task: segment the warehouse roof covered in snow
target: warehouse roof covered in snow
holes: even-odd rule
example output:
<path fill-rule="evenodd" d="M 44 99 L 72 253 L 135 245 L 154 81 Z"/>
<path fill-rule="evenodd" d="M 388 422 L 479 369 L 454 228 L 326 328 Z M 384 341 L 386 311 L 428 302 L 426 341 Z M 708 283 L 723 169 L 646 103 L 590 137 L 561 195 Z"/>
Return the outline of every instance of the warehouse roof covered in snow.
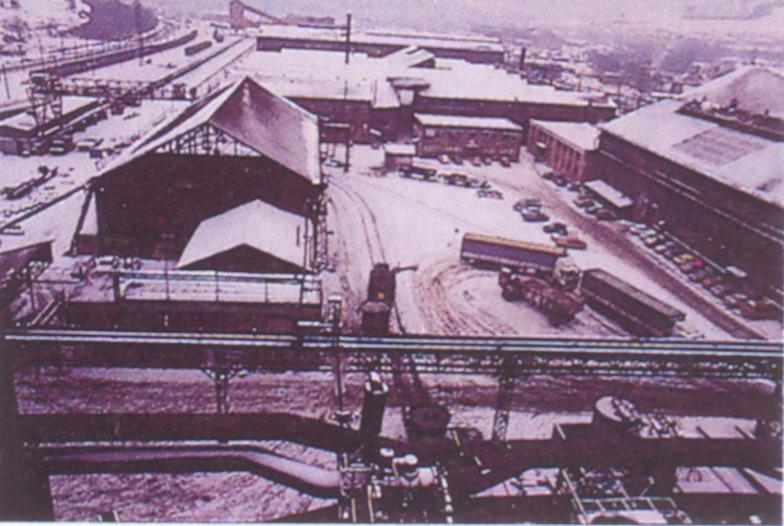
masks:
<path fill-rule="evenodd" d="M 151 132 L 142 142 L 104 170 L 106 172 L 145 154 L 157 151 L 185 136 L 190 132 L 206 124 L 227 135 L 253 152 L 266 157 L 315 184 L 320 184 L 319 134 L 317 117 L 247 77 L 218 91 L 188 107 Z"/>
<path fill-rule="evenodd" d="M 200 263 L 238 249 L 257 252 L 264 255 L 271 261 L 283 264 L 289 271 L 304 270 L 304 240 L 305 235 L 303 218 L 259 200 L 254 200 L 202 221 L 188 242 L 177 264 L 177 268 L 192 268 Z M 259 271 L 281 270 L 280 269 L 253 269 Z M 243 259 L 247 259 L 247 253 L 243 253 Z"/>

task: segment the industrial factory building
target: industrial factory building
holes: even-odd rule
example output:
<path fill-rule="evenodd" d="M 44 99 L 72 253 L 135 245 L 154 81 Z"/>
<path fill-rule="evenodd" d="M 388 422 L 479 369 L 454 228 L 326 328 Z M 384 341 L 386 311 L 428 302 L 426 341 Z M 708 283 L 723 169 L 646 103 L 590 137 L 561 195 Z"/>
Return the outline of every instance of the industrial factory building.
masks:
<path fill-rule="evenodd" d="M 474 63 L 501 64 L 504 59 L 504 48 L 498 39 L 487 37 L 426 34 L 416 34 L 386 31 L 370 31 L 353 33 L 347 43 L 346 32 L 343 28 L 315 28 L 275 25 L 265 25 L 257 39 L 257 50 L 262 51 L 281 51 L 285 49 L 301 49 L 345 52 L 349 45 L 353 52 L 364 53 L 373 57 L 383 57 L 412 46 L 420 47 L 438 58 L 459 59 Z"/>
<path fill-rule="evenodd" d="M 704 257 L 720 266 L 735 266 L 748 276 L 749 281 L 779 300 L 782 283 L 782 252 L 784 248 L 784 207 L 781 172 L 784 159 L 784 76 L 761 68 L 742 68 L 685 95 L 681 99 L 664 101 L 644 108 L 601 126 L 601 178 L 633 199 L 633 219 L 651 224 L 659 224 L 700 252 Z"/>
<path fill-rule="evenodd" d="M 496 159 L 504 157 L 510 160 L 518 161 L 523 135 L 522 127 L 508 119 L 481 117 L 468 117 L 444 115 L 423 114 L 417 113 L 415 117 L 415 132 L 417 144 L 417 155 L 421 157 L 436 157 L 442 155 L 457 155 L 467 158 L 478 157 Z"/>
<path fill-rule="evenodd" d="M 557 173 L 565 176 L 572 181 L 583 181 L 594 179 L 598 174 L 598 149 L 599 129 L 590 124 L 566 122 L 531 120 L 527 143 L 527 149 L 538 161 L 546 163 Z"/>
<path fill-rule="evenodd" d="M 22 155 L 31 153 L 34 149 L 34 142 L 45 140 L 62 129 L 63 125 L 86 118 L 90 114 L 99 110 L 100 101 L 96 98 L 73 96 L 62 97 L 61 104 L 58 110 L 60 115 L 53 118 L 49 116 L 45 123 L 37 121 L 33 110 L 17 111 L 7 115 L 0 122 L 0 152 L 7 155 Z"/>
<path fill-rule="evenodd" d="M 314 250 L 315 224 L 320 213 L 320 197 L 323 190 L 319 159 L 319 139 L 317 118 L 249 79 L 244 79 L 192 105 L 144 138 L 141 143 L 111 165 L 91 182 L 89 196 L 82 213 L 76 244 L 79 251 L 180 260 L 180 266 L 206 268 L 212 261 L 233 270 L 237 251 L 252 251 L 259 257 L 250 258 L 262 267 L 242 270 L 269 271 L 307 267 Z M 281 236 L 293 247 L 282 256 L 279 245 L 269 246 L 271 227 L 283 224 L 294 225 L 290 236 Z M 203 232 L 215 232 L 220 229 L 220 246 L 203 243 Z M 244 228 L 236 227 L 238 218 L 245 222 Z M 290 256 L 295 249 L 299 256 Z"/>
<path fill-rule="evenodd" d="M 410 139 L 414 131 L 414 113 L 508 119 L 521 127 L 525 141 L 530 119 L 596 123 L 612 119 L 615 114 L 615 106 L 593 94 L 559 91 L 550 86 L 531 85 L 517 75 L 491 65 L 470 63 L 463 60 L 438 59 L 438 68 L 428 67 L 432 56 L 421 49 L 408 48 L 382 58 L 375 58 L 360 54 L 353 55 L 347 65 L 343 54 L 320 50 L 285 49 L 281 52 L 259 52 L 245 57 L 234 66 L 238 71 L 257 79 L 266 86 L 320 117 L 323 123 L 351 125 L 351 138 L 354 142 L 367 144 L 375 141 L 397 141 Z"/>

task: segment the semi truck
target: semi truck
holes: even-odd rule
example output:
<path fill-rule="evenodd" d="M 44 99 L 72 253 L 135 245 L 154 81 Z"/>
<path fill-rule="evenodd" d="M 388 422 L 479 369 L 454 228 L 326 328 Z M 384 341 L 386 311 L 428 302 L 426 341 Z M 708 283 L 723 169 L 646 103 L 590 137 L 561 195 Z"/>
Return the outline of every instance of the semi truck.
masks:
<path fill-rule="evenodd" d="M 551 277 L 555 272 L 558 260 L 566 255 L 566 251 L 562 248 L 541 244 L 515 240 L 494 236 L 466 233 L 463 238 L 461 248 L 461 260 L 473 266 L 498 270 L 509 268 L 516 273 L 541 277 Z"/>
<path fill-rule="evenodd" d="M 570 292 L 554 281 L 549 281 L 539 278 L 517 274 L 507 269 L 503 269 L 499 274 L 499 284 L 502 289 L 502 297 L 508 301 L 524 301 L 544 312 L 547 316 L 549 323 L 556 327 L 569 322 L 583 309 L 583 299 Z"/>
<path fill-rule="evenodd" d="M 583 272 L 580 284 L 580 292 L 585 301 L 595 310 L 610 318 L 615 320 L 626 329 L 638 336 L 652 336 L 659 337 L 671 335 L 676 322 L 685 320 L 686 314 L 668 305 L 619 278 L 601 269 L 592 269 Z"/>

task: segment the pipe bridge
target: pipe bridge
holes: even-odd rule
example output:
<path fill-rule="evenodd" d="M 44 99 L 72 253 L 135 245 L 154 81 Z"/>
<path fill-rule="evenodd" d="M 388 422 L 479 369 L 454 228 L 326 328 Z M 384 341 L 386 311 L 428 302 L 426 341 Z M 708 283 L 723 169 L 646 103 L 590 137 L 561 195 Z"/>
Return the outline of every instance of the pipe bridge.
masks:
<path fill-rule="evenodd" d="M 476 338 L 429 336 L 372 337 L 320 334 L 290 335 L 215 334 L 16 328 L 5 333 L 4 349 L 21 366 L 218 369 L 282 372 L 287 371 L 314 371 L 331 372 L 336 358 L 340 359 L 343 371 L 394 373 L 401 358 L 410 362 L 420 374 L 519 374 L 627 376 L 651 377 L 673 376 L 780 380 L 783 351 L 782 342 L 743 341 L 735 342 L 664 340 L 529 338 Z"/>

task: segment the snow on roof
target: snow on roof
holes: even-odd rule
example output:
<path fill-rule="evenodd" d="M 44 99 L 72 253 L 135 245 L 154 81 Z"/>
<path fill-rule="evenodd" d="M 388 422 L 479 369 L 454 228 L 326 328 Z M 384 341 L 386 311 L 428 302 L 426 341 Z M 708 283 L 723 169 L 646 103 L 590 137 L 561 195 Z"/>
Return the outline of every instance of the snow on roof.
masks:
<path fill-rule="evenodd" d="M 399 155 L 403 156 L 407 155 L 414 156 L 416 152 L 415 146 L 411 144 L 390 143 L 390 144 L 385 145 L 384 149 L 386 154 L 395 155 Z"/>
<path fill-rule="evenodd" d="M 385 58 L 387 62 L 397 67 L 417 67 L 429 61 L 432 61 L 435 57 L 432 53 L 416 46 L 410 46 L 386 56 Z"/>
<path fill-rule="evenodd" d="M 452 127 L 474 128 L 495 129 L 513 131 L 522 131 L 522 127 L 508 119 L 491 117 L 475 117 L 433 114 L 416 113 L 414 117 L 420 123 L 425 126 Z"/>
<path fill-rule="evenodd" d="M 209 123 L 258 153 L 269 158 L 315 184 L 320 184 L 319 139 L 318 121 L 315 116 L 277 94 L 263 87 L 253 80 L 246 77 L 230 86 L 226 87 L 191 105 L 150 133 L 139 145 L 105 169 L 105 173 L 135 158 L 150 152 L 177 137 L 203 124 Z"/>
<path fill-rule="evenodd" d="M 615 188 L 602 180 L 593 180 L 584 183 L 584 186 L 591 190 L 615 207 L 619 209 L 626 208 L 632 205 L 634 203 L 631 199 Z"/>
<path fill-rule="evenodd" d="M 722 126 L 714 122 L 677 112 L 684 102 L 680 100 L 667 100 L 647 106 L 599 126 L 603 132 L 620 138 L 650 152 L 743 192 L 780 207 L 784 206 L 784 179 L 781 175 L 781 168 L 784 164 L 784 143 L 767 139 Z M 749 146 L 735 150 L 736 154 L 710 158 L 703 151 L 708 142 L 716 144 Z M 689 141 L 702 136 L 703 148 L 690 148 Z"/>
<path fill-rule="evenodd" d="M 585 151 L 598 150 L 598 140 L 600 132 L 596 126 L 588 123 L 579 123 L 555 121 L 531 120 L 531 125 L 541 128 L 547 131 L 580 150 Z"/>
<path fill-rule="evenodd" d="M 415 68 L 392 58 L 394 54 L 379 58 L 369 57 L 364 54 L 353 53 L 349 64 L 345 64 L 345 54 L 333 51 L 285 49 L 281 52 L 258 52 L 249 54 L 233 65 L 232 70 L 252 77 L 286 97 L 359 100 L 368 101 L 375 107 L 396 107 L 400 104 L 391 79 L 407 78 L 423 87 L 422 96 L 463 100 L 480 100 L 578 106 L 598 103 L 596 94 L 561 91 L 550 86 L 529 84 L 519 76 L 488 64 L 477 64 L 455 59 L 439 59 L 437 68 Z"/>
<path fill-rule="evenodd" d="M 0 122 L 0 126 L 29 131 L 33 130 L 37 127 L 34 116 L 27 111 L 23 111 L 5 119 Z M 89 106 L 97 103 L 97 99 L 91 97 L 75 96 L 64 96 L 62 99 L 62 114 L 65 115 L 82 110 Z"/>
<path fill-rule="evenodd" d="M 177 268 L 187 267 L 197 262 L 242 246 L 247 246 L 270 255 L 285 262 L 301 267 L 303 263 L 304 249 L 303 234 L 303 218 L 297 215 L 283 210 L 260 200 L 254 200 L 202 221 L 188 242 L 177 264 Z"/>
<path fill-rule="evenodd" d="M 494 38 L 453 35 L 425 34 L 414 34 L 389 31 L 352 32 L 352 42 L 359 44 L 383 44 L 403 47 L 412 45 L 425 48 L 460 49 L 475 51 L 492 51 L 503 53 L 504 49 L 500 42 Z M 303 39 L 336 42 L 345 42 L 345 31 L 341 28 L 314 28 L 280 25 L 263 25 L 259 31 L 261 38 Z"/>
<path fill-rule="evenodd" d="M 688 91 L 681 97 L 693 100 L 705 98 L 710 103 L 724 107 L 729 106 L 734 99 L 739 109 L 756 114 L 762 114 L 767 110 L 771 116 L 784 118 L 784 76 L 769 69 L 755 66 L 745 66 L 694 89 Z"/>

